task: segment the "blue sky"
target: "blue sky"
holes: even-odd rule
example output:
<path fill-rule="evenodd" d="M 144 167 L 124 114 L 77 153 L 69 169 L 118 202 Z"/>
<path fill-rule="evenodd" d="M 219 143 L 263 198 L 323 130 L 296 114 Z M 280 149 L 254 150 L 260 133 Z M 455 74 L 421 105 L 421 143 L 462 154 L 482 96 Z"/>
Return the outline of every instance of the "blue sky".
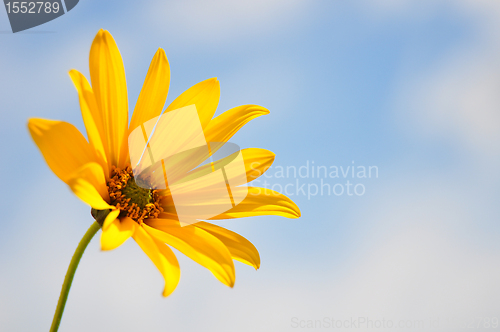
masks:
<path fill-rule="evenodd" d="M 209 272 L 179 254 L 182 274 L 178 289 L 167 299 L 161 298 L 162 277 L 133 241 L 112 252 L 100 252 L 97 238 L 90 245 L 79 267 L 60 331 L 152 330 L 275 331 L 299 330 L 292 321 L 322 320 L 325 316 L 346 319 L 361 316 L 395 321 L 441 319 L 437 331 L 447 330 L 446 318 L 458 323 L 478 317 L 498 317 L 499 303 L 500 251 L 498 213 L 500 150 L 500 7 L 496 1 L 318 1 L 153 1 L 135 2 L 82 0 L 71 12 L 51 22 L 21 33 L 11 34 L 6 13 L 0 9 L 0 124 L 2 188 L 0 199 L 3 213 L 0 241 L 0 324 L 6 331 L 48 329 L 67 265 L 79 240 L 92 221 L 89 210 L 52 174 L 29 136 L 25 123 L 30 116 L 66 120 L 83 130 L 77 95 L 66 72 L 75 67 L 88 77 L 88 54 L 93 37 L 101 27 L 112 32 L 125 63 L 131 113 L 151 60 L 158 47 L 165 49 L 172 72 L 168 103 L 187 88 L 210 77 L 218 77 L 222 87 L 218 113 L 242 104 L 259 104 L 272 112 L 251 122 L 231 140 L 241 146 L 267 148 L 277 154 L 275 165 L 299 167 L 306 164 L 346 167 L 351 165 L 378 166 L 378 179 L 325 179 L 332 185 L 350 180 L 365 186 L 365 195 L 292 195 L 302 212 L 302 218 L 259 217 L 222 223 L 246 237 L 261 251 L 262 267 L 259 271 L 238 263 L 235 289 L 223 287 Z M 298 180 L 271 178 L 270 183 L 285 185 Z M 318 184 L 320 179 L 299 179 L 304 184 Z"/>

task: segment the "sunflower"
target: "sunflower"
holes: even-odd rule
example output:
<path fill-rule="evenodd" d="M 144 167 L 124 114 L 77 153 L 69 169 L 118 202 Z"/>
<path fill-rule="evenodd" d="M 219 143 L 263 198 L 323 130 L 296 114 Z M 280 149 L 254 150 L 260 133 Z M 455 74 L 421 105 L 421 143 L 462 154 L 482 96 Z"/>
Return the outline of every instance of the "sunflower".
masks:
<path fill-rule="evenodd" d="M 127 139 L 134 129 L 161 114 L 167 98 L 170 80 L 170 67 L 164 51 L 160 47 L 153 58 L 129 124 L 127 90 L 124 67 L 117 45 L 109 32 L 100 29 L 93 42 L 90 51 L 89 61 L 91 85 L 77 69 L 68 72 L 78 92 L 80 106 L 88 140 L 69 122 L 30 118 L 28 127 L 32 137 L 52 171 L 71 188 L 74 194 L 91 207 L 92 214 L 99 223 L 102 230 L 100 241 L 102 250 L 113 250 L 132 237 L 159 270 L 165 281 L 163 295 L 167 296 L 173 292 L 180 280 L 180 267 L 171 246 L 206 268 L 225 285 L 233 287 L 235 280 L 234 259 L 258 269 L 260 265 L 259 253 L 249 240 L 229 230 L 205 221 L 182 227 L 176 215 L 168 191 L 143 188 L 137 185 L 131 166 Z M 245 105 L 233 108 L 214 118 L 220 95 L 220 88 L 218 80 L 214 78 L 196 84 L 180 95 L 165 109 L 165 113 L 195 104 L 206 141 L 226 142 L 241 128 L 252 119 L 270 113 L 267 109 L 254 105 Z M 301 215 L 298 207 L 287 197 L 272 190 L 248 186 L 248 194 L 238 205 L 210 219 L 216 220 L 265 215 L 277 215 L 296 219 Z M 247 182 L 254 180 L 265 172 L 274 161 L 274 153 L 263 149 L 250 148 L 241 150 L 244 162 Z"/>

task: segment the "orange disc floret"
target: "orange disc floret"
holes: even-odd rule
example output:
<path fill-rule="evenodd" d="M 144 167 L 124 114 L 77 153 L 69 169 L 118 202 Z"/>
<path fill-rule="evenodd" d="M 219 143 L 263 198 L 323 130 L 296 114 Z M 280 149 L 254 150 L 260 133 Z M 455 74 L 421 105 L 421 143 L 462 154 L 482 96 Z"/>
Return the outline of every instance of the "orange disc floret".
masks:
<path fill-rule="evenodd" d="M 136 184 L 132 170 L 128 165 L 124 170 L 113 166 L 110 179 L 107 183 L 111 204 L 121 211 L 119 215 L 123 217 L 127 216 L 142 225 L 143 220 L 150 218 L 157 218 L 163 210 L 160 204 L 160 190 L 153 190 L 140 187 Z"/>

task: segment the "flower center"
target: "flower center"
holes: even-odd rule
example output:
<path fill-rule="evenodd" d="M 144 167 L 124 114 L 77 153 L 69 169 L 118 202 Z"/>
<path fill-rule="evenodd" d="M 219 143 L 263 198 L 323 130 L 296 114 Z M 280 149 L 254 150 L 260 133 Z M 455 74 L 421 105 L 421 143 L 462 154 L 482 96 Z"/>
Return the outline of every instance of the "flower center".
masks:
<path fill-rule="evenodd" d="M 154 190 L 142 188 L 137 185 L 130 167 L 121 170 L 113 166 L 112 170 L 111 177 L 107 184 L 112 205 L 121 210 L 120 215 L 121 217 L 128 216 L 140 224 L 142 223 L 144 219 L 155 218 L 163 211 L 159 204 L 160 199 L 159 190 Z"/>

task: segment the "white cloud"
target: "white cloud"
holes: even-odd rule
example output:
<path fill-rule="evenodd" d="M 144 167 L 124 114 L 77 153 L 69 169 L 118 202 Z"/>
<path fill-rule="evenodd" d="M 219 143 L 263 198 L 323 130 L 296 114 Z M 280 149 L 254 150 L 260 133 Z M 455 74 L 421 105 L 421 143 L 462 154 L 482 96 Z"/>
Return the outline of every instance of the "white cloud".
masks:
<path fill-rule="evenodd" d="M 413 104 L 414 115 L 427 130 L 431 130 L 434 136 L 449 136 L 458 144 L 463 145 L 473 151 L 488 155 L 500 155 L 500 61 L 483 55 L 476 56 L 460 57 L 453 59 L 447 59 L 448 63 L 434 72 L 430 72 L 413 87 L 408 101 Z"/>
<path fill-rule="evenodd" d="M 417 136 L 439 141 L 444 141 L 471 158 L 476 158 L 478 164 L 489 162 L 492 170 L 500 164 L 500 32 L 500 5 L 493 1 L 462 1 L 453 3 L 454 9 L 463 19 L 462 23 L 467 25 L 473 38 L 464 38 L 442 55 L 438 61 L 418 69 L 412 68 L 413 63 L 409 62 L 403 70 L 398 83 L 400 87 L 396 94 L 395 111 L 401 125 Z"/>
<path fill-rule="evenodd" d="M 308 2 L 299 0 L 248 0 L 242 1 L 220 0 L 212 1 L 194 0 L 170 2 L 160 1 L 150 7 L 152 11 L 146 12 L 147 20 L 155 23 L 158 29 L 172 32 L 181 37 L 192 41 L 209 43 L 256 35 L 265 35 L 281 29 L 283 25 L 296 24 L 296 18 L 305 12 Z"/>

